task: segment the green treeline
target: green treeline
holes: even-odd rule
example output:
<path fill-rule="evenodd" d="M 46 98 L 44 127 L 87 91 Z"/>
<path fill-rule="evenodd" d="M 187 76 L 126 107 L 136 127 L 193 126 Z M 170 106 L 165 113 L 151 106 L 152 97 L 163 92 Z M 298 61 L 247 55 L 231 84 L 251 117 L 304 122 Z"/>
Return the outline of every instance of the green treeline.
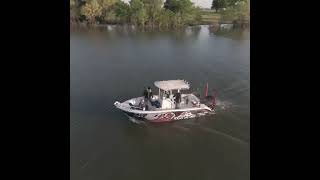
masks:
<path fill-rule="evenodd" d="M 249 21 L 250 17 L 250 0 L 213 0 L 212 4 L 211 9 L 214 9 L 221 14 L 221 18 L 222 20 L 239 21 Z"/>
<path fill-rule="evenodd" d="M 164 3 L 163 0 L 130 0 L 129 4 L 126 3 L 120 0 L 70 0 L 70 20 L 72 23 L 79 22 L 85 22 L 90 25 L 95 24 L 117 23 L 118 24 L 131 24 L 144 27 L 158 28 L 156 27 L 165 28 L 175 28 L 187 25 L 195 24 L 200 21 L 201 18 L 200 9 L 194 6 L 194 4 L 189 0 L 166 0 Z"/>
<path fill-rule="evenodd" d="M 140 27 L 155 28 L 178 28 L 187 25 L 194 25 L 202 23 L 203 18 L 207 18 L 211 16 L 206 12 L 197 7 L 189 0 L 130 0 L 128 4 L 120 0 L 70 0 L 70 19 L 71 23 L 76 23 L 83 22 L 89 25 L 104 24 L 132 24 Z M 215 9 L 216 13 L 219 13 L 222 20 L 240 21 L 248 19 L 250 15 L 249 10 L 250 12 L 249 6 L 250 0 L 213 0 L 211 9 Z"/>

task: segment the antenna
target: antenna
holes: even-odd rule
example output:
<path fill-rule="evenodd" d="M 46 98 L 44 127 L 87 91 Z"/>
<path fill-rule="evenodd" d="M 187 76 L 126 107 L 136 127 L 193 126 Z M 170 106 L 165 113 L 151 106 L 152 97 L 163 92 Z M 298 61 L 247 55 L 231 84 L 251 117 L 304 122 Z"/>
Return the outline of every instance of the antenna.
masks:
<path fill-rule="evenodd" d="M 209 96 L 208 95 L 208 82 L 206 83 L 205 92 L 205 97 Z"/>

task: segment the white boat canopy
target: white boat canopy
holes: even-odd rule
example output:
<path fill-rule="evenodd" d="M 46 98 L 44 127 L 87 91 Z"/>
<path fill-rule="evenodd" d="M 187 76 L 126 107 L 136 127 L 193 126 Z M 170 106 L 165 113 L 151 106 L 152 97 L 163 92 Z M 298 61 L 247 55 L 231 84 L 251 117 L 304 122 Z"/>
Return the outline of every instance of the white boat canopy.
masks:
<path fill-rule="evenodd" d="M 167 91 L 174 90 L 188 89 L 190 88 L 190 84 L 187 81 L 183 80 L 169 80 L 165 81 L 158 81 L 154 82 L 154 85 L 160 89 Z"/>

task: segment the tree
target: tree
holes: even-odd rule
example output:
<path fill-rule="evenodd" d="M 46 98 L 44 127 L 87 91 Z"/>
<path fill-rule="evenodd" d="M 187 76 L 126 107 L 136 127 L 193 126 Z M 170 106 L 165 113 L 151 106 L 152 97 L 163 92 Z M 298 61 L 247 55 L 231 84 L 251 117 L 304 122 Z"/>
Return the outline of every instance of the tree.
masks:
<path fill-rule="evenodd" d="M 174 20 L 173 22 L 175 14 L 170 10 L 162 8 L 159 13 L 160 14 L 156 17 L 156 21 L 157 23 L 159 28 L 164 27 L 168 29 L 168 28 L 173 26 Z"/>
<path fill-rule="evenodd" d="M 80 7 L 84 6 L 88 0 L 76 0 L 78 3 Z"/>
<path fill-rule="evenodd" d="M 115 17 L 114 17 L 115 15 L 113 7 L 115 3 L 119 1 L 120 0 L 100 0 L 98 1 L 100 5 L 102 8 L 102 15 L 101 15 L 103 20 L 108 22 L 109 21 L 113 21 Z"/>
<path fill-rule="evenodd" d="M 164 4 L 164 8 L 168 10 L 170 10 L 175 13 L 178 11 L 178 1 L 176 0 L 166 0 Z"/>
<path fill-rule="evenodd" d="M 175 13 L 176 17 L 175 18 L 177 25 L 183 25 L 187 23 L 188 23 L 188 21 L 194 17 L 195 8 L 193 4 L 190 0 L 166 0 L 164 7 L 165 9 L 170 10 Z"/>
<path fill-rule="evenodd" d="M 242 21 L 248 19 L 250 16 L 250 0 L 245 0 L 238 2 L 234 5 L 233 10 L 234 8 L 236 18 L 237 18 L 236 20 Z"/>
<path fill-rule="evenodd" d="M 144 6 L 146 10 L 148 21 L 149 25 L 150 24 L 153 28 L 156 22 L 156 18 L 161 15 L 160 14 L 162 8 L 161 7 L 163 3 L 163 0 L 143 0 Z"/>
<path fill-rule="evenodd" d="M 212 4 L 211 9 L 215 9 L 217 13 L 218 11 L 219 10 L 223 8 L 226 8 L 227 6 L 227 1 L 225 0 L 213 0 Z"/>
<path fill-rule="evenodd" d="M 201 21 L 202 17 L 201 16 L 201 9 L 198 7 L 194 7 L 188 12 L 188 16 L 185 17 L 187 17 L 186 19 L 186 23 L 191 24 L 197 24 Z"/>
<path fill-rule="evenodd" d="M 119 18 L 120 18 L 121 23 L 122 22 L 128 22 L 130 17 L 130 6 L 126 3 L 122 1 L 119 1 L 115 3 L 113 7 L 115 12 L 115 15 Z"/>
<path fill-rule="evenodd" d="M 131 0 L 130 3 L 130 19 L 132 23 L 136 25 L 140 25 L 144 26 L 144 24 L 146 20 L 146 11 L 145 11 L 143 2 L 140 0 Z"/>
<path fill-rule="evenodd" d="M 223 20 L 239 21 L 248 20 L 250 17 L 250 0 L 243 0 L 235 3 L 235 5 L 231 6 L 225 11 L 221 14 L 223 16 L 221 16 Z"/>
<path fill-rule="evenodd" d="M 166 0 L 166 2 L 164 4 L 164 8 L 170 10 L 175 13 L 180 13 L 182 14 L 190 12 L 190 9 L 191 11 L 193 7 L 194 9 L 194 7 L 193 3 L 189 0 Z"/>
<path fill-rule="evenodd" d="M 76 5 L 76 0 L 70 0 L 70 8 Z"/>
<path fill-rule="evenodd" d="M 89 2 L 88 0 L 84 6 L 82 6 L 81 10 L 81 14 L 85 16 L 88 20 L 90 24 L 93 24 L 95 21 L 97 16 L 98 17 L 102 15 L 102 8 L 98 2 L 97 0 L 90 0 Z"/>
<path fill-rule="evenodd" d="M 78 2 L 77 0 L 70 0 L 70 20 L 73 21 L 77 21 L 79 19 L 80 13 L 79 9 Z"/>
<path fill-rule="evenodd" d="M 187 13 L 193 10 L 194 7 L 192 2 L 189 0 L 179 0 L 178 3 L 178 11 L 182 13 Z"/>
<path fill-rule="evenodd" d="M 107 9 L 111 7 L 113 6 L 111 5 L 113 5 L 120 0 L 99 0 L 99 3 L 103 9 Z"/>

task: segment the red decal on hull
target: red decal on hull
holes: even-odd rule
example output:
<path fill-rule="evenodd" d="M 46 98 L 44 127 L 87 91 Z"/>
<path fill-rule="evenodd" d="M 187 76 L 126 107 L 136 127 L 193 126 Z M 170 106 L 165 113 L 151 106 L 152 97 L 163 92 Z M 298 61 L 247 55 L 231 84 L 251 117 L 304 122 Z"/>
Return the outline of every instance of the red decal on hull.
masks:
<path fill-rule="evenodd" d="M 165 114 L 162 114 L 157 117 L 155 117 L 157 118 L 151 121 L 153 122 L 167 122 L 172 121 L 175 116 L 175 114 L 173 113 L 169 113 Z"/>

